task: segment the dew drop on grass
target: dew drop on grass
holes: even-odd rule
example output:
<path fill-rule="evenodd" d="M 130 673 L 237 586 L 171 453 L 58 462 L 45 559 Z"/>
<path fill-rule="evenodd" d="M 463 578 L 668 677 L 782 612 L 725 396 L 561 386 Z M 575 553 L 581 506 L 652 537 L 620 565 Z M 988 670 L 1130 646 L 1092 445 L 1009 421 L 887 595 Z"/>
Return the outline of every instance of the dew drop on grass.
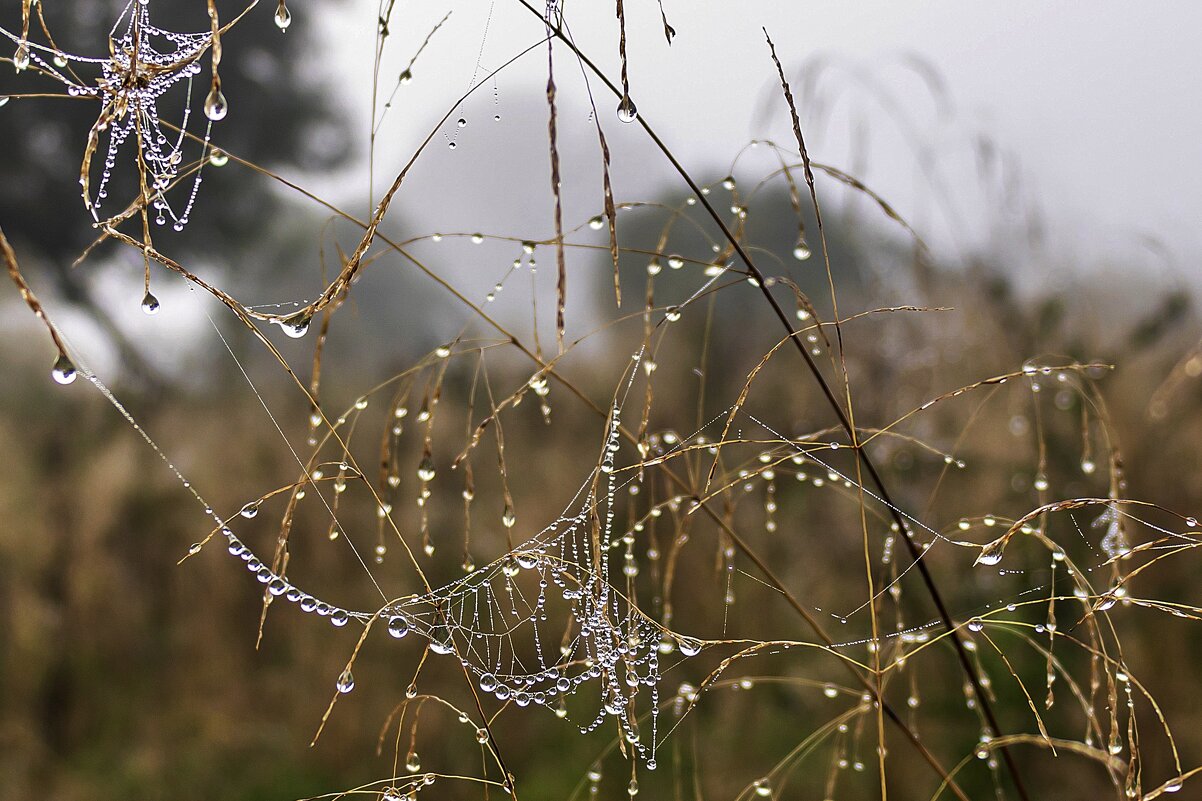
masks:
<path fill-rule="evenodd" d="M 754 782 L 753 786 L 755 795 L 761 797 L 769 797 L 772 793 L 772 789 L 768 779 L 762 778 Z"/>
<path fill-rule="evenodd" d="M 141 308 L 144 313 L 148 315 L 154 315 L 160 310 L 160 303 L 156 296 L 148 291 L 144 296 L 141 303 Z"/>
<path fill-rule="evenodd" d="M 588 223 L 589 227 L 594 230 L 600 230 L 604 225 L 604 219 L 602 215 L 598 215 L 591 218 Z"/>
<path fill-rule="evenodd" d="M 702 649 L 702 645 L 701 641 L 694 638 L 684 637 L 678 638 L 678 646 L 681 654 L 688 657 L 697 655 Z"/>
<path fill-rule="evenodd" d="M 77 378 L 77 371 L 75 366 L 65 354 L 61 354 L 54 363 L 52 370 L 52 376 L 55 381 L 63 386 L 71 383 Z"/>
<path fill-rule="evenodd" d="M 419 479 L 424 482 L 429 482 L 435 477 L 436 471 L 431 457 L 427 456 L 422 459 L 417 470 L 417 474 Z"/>
<path fill-rule="evenodd" d="M 305 310 L 297 313 L 279 321 L 279 324 L 286 335 L 292 338 L 301 338 L 308 332 L 311 322 L 311 314 Z"/>
<path fill-rule="evenodd" d="M 412 773 L 419 771 L 421 768 L 421 763 L 419 755 L 415 751 L 411 751 L 406 755 L 405 769 Z"/>
<path fill-rule="evenodd" d="M 975 564 L 989 566 L 996 565 L 1001 561 L 1006 543 L 1005 537 L 1002 537 L 987 544 L 982 547 L 981 552 L 976 559 Z"/>
<path fill-rule="evenodd" d="M 625 123 L 631 123 L 635 121 L 637 117 L 637 109 L 634 103 L 628 94 L 624 94 L 617 108 L 617 115 L 619 120 Z"/>
<path fill-rule="evenodd" d="M 30 61 L 30 54 L 28 46 L 26 42 L 22 40 L 19 44 L 13 57 L 13 66 L 17 72 L 21 72 L 28 68 Z"/>
<path fill-rule="evenodd" d="M 348 669 L 342 672 L 338 678 L 336 684 L 336 688 L 339 693 L 345 694 L 350 692 L 354 689 L 355 683 L 354 678 L 350 670 Z"/>
<path fill-rule="evenodd" d="M 406 69 L 399 75 L 399 83 L 402 85 L 407 85 L 411 82 L 413 78 L 412 73 L 410 69 Z"/>
<path fill-rule="evenodd" d="M 206 117 L 210 120 L 215 122 L 224 119 L 228 112 L 228 105 L 225 97 L 218 87 L 214 86 L 206 99 L 204 106 L 204 110 Z"/>
<path fill-rule="evenodd" d="M 284 2 L 281 0 L 276 10 L 274 18 L 276 26 L 283 32 L 287 30 L 292 21 L 291 15 Z"/>

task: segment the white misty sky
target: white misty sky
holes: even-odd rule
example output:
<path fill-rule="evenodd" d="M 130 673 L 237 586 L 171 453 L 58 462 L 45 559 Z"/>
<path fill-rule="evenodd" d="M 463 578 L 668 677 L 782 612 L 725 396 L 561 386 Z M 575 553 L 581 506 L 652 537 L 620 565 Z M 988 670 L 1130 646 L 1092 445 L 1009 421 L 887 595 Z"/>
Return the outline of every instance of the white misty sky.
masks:
<path fill-rule="evenodd" d="M 816 109 L 814 97 L 801 97 L 813 158 L 851 169 L 888 198 L 935 243 L 984 246 L 984 221 L 996 219 L 996 196 L 984 188 L 968 156 L 973 135 L 985 132 L 1022 172 L 1022 196 L 1034 199 L 1049 223 L 1051 249 L 1083 263 L 1109 263 L 1159 271 L 1164 261 L 1141 242 L 1156 239 L 1185 274 L 1202 243 L 1196 226 L 1202 207 L 1202 185 L 1198 173 L 1202 118 L 1197 103 L 1202 54 L 1195 37 L 1202 26 L 1202 3 L 1177 0 L 1146 6 L 1109 0 L 1078 4 L 1018 0 L 996 3 L 807 0 L 803 2 L 663 0 L 677 37 L 671 48 L 665 43 L 654 0 L 627 0 L 631 92 L 641 111 L 689 168 L 710 181 L 721 176 L 733 155 L 754 135 L 792 141 L 760 26 L 768 28 L 798 92 L 802 65 L 816 59 L 828 65 L 822 85 L 829 108 Z M 377 194 L 438 116 L 471 84 L 478 53 L 484 69 L 494 67 L 540 36 L 539 22 L 514 0 L 399 3 L 381 83 L 384 94 L 434 23 L 450 10 L 451 18 L 416 64 L 414 82 L 401 90 L 377 149 Z M 498 77 L 498 110 L 509 128 L 483 130 L 494 112 L 492 86 L 486 86 L 457 113 L 470 120 L 456 151 L 447 153 L 441 132 L 429 162 L 465 168 L 458 179 L 452 166 L 441 180 L 468 184 L 482 167 L 504 173 L 508 159 L 496 159 L 516 123 L 532 148 L 520 155 L 537 161 L 545 132 L 545 52 L 540 49 Z M 329 60 L 366 137 L 376 0 L 347 0 L 327 27 L 337 57 Z M 636 130 L 615 121 L 614 98 L 598 93 L 598 103 L 615 152 L 618 200 L 649 198 L 671 175 Z M 884 111 L 856 75 L 886 87 L 886 95 L 911 118 L 917 139 L 941 153 L 941 170 L 966 233 L 951 237 L 948 217 L 932 201 L 931 186 L 919 178 L 919 157 L 897 124 L 898 113 Z M 617 29 L 613 2 L 567 2 L 567 15 L 578 43 L 613 76 L 617 75 Z M 557 64 L 567 136 L 591 141 L 579 71 L 561 48 Z M 953 110 L 950 118 L 940 118 L 923 83 L 901 64 L 915 56 L 938 72 Z M 402 206 L 417 222 L 453 229 L 458 216 L 436 203 L 410 201 L 420 185 L 415 174 L 415 189 L 402 195 Z M 461 193 L 460 209 L 506 225 L 495 196 L 484 191 Z M 545 202 L 546 191 L 533 176 L 523 186 L 511 186 L 510 201 Z M 859 141 L 849 136 L 854 119 L 862 132 Z M 344 185 L 362 185 L 363 168 Z"/>

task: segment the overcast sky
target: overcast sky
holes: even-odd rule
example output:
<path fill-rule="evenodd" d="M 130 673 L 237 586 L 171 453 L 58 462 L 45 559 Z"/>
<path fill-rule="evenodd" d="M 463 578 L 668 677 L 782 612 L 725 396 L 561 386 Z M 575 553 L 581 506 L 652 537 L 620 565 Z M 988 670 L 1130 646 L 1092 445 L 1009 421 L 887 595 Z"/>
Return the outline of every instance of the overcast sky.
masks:
<path fill-rule="evenodd" d="M 767 27 L 792 78 L 797 82 L 805 64 L 823 63 L 822 101 L 799 90 L 814 158 L 854 169 L 938 243 L 950 242 L 948 213 L 935 208 L 916 147 L 939 153 L 941 180 L 974 239 L 986 226 L 998 197 L 984 188 L 968 155 L 975 136 L 985 132 L 1022 180 L 1022 195 L 1042 210 L 1057 250 L 1085 262 L 1102 260 L 1159 270 L 1162 262 L 1141 241 L 1159 240 L 1179 271 L 1189 272 L 1202 244 L 1196 225 L 1202 207 L 1198 165 L 1202 130 L 1198 80 L 1202 72 L 1202 4 L 1181 0 L 1146 5 L 1112 2 L 892 2 L 663 0 L 677 39 L 667 46 L 654 0 L 627 0 L 631 92 L 639 108 L 689 168 L 710 179 L 719 177 L 734 154 L 754 135 L 791 140 L 760 27 Z M 432 26 L 449 10 L 452 16 L 414 67 L 414 82 L 402 89 L 378 145 L 377 181 L 387 181 L 434 120 L 476 79 L 541 36 L 539 22 L 515 0 L 398 3 L 381 86 L 384 93 Z M 501 142 L 515 135 L 513 113 L 532 118 L 519 135 L 534 140 L 545 130 L 545 113 L 537 112 L 545 82 L 545 53 L 540 50 L 503 72 L 492 89 L 491 82 L 463 106 L 469 127 L 456 134 L 453 121 L 437 143 L 460 137 L 462 146 L 429 161 L 494 166 Z M 336 34 L 337 79 L 352 109 L 367 123 L 376 0 L 350 0 L 326 30 Z M 619 201 L 653 195 L 671 175 L 637 130 L 615 121 L 613 97 L 597 95 L 616 153 Z M 612 2 L 568 1 L 567 18 L 580 45 L 614 77 L 617 73 L 617 28 Z M 591 134 L 579 71 L 561 50 L 558 67 L 567 136 Z M 950 115 L 937 111 L 929 86 L 905 65 L 916 59 L 932 67 L 942 83 Z M 404 208 L 436 227 L 444 210 L 411 202 Z M 888 111 L 864 81 L 879 85 L 894 108 Z M 483 131 L 496 111 L 510 127 Z M 850 137 L 853 121 L 860 125 L 860 139 Z"/>

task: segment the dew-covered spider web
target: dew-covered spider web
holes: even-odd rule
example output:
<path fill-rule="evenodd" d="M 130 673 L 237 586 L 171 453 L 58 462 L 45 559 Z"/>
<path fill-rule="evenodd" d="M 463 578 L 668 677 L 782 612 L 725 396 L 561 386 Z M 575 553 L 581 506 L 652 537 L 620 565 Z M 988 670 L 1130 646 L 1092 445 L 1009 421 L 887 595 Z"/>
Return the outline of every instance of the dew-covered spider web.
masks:
<path fill-rule="evenodd" d="M 81 169 L 80 182 L 84 202 L 95 221 L 113 222 L 127 214 L 128 199 L 122 199 L 116 215 L 102 216 L 113 178 L 120 166 L 123 151 L 132 151 L 136 169 L 159 226 L 170 224 L 178 232 L 187 224 L 201 183 L 201 167 L 209 158 L 221 163 L 225 156 L 209 147 L 212 123 L 226 117 L 227 103 L 219 90 L 210 93 L 204 103 L 204 124 L 198 136 L 190 134 L 194 78 L 202 72 L 201 57 L 213 46 L 212 32 L 179 33 L 158 28 L 150 20 L 150 4 L 141 0 L 129 0 L 108 34 L 109 57 L 76 56 L 51 44 L 40 43 L 0 27 L 0 33 L 15 43 L 14 65 L 18 72 L 32 71 L 64 85 L 69 97 L 96 100 L 101 109 L 89 135 Z M 165 122 L 160 112 L 160 101 L 173 91 L 182 95 L 182 112 L 178 122 Z M 183 202 L 168 198 L 169 191 L 190 179 Z M 187 156 L 194 142 L 199 143 L 194 157 Z M 98 155 L 99 165 L 92 165 Z"/>

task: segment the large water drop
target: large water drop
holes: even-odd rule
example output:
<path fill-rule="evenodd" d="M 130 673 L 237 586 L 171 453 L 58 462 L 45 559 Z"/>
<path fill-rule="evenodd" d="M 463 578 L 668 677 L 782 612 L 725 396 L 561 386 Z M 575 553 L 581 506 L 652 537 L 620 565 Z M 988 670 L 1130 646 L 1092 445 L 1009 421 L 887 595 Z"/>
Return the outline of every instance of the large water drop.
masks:
<path fill-rule="evenodd" d="M 148 315 L 154 315 L 160 310 L 160 303 L 156 296 L 147 290 L 141 303 L 141 308 L 144 313 Z"/>
<path fill-rule="evenodd" d="M 228 107 L 226 99 L 219 87 L 215 85 L 212 89 L 207 98 L 204 105 L 205 114 L 208 119 L 215 122 L 224 119 L 228 112 Z"/>
<path fill-rule="evenodd" d="M 55 381 L 60 384 L 65 385 L 72 383 L 77 377 L 77 371 L 75 366 L 69 358 L 65 354 L 61 354 L 55 362 L 52 369 L 52 376 Z"/>
<path fill-rule="evenodd" d="M 625 123 L 630 123 L 635 121 L 637 117 L 637 109 L 634 103 L 628 94 L 624 94 L 617 108 L 617 115 L 619 120 Z"/>

